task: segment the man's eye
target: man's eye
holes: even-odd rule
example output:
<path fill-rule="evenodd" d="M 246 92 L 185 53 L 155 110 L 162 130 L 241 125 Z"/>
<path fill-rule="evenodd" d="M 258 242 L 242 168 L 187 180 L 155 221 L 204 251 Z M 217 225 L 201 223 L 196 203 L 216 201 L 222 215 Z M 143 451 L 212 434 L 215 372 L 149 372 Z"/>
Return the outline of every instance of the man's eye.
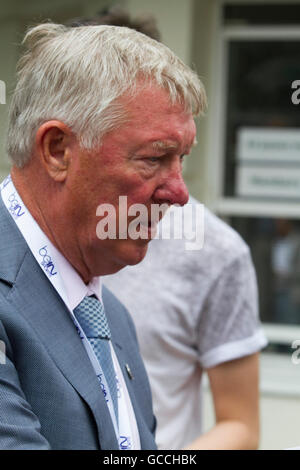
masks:
<path fill-rule="evenodd" d="M 152 163 L 157 163 L 159 161 L 159 157 L 150 157 L 146 160 Z"/>
<path fill-rule="evenodd" d="M 184 153 L 183 155 L 180 155 L 180 160 L 182 163 L 185 157 Z"/>

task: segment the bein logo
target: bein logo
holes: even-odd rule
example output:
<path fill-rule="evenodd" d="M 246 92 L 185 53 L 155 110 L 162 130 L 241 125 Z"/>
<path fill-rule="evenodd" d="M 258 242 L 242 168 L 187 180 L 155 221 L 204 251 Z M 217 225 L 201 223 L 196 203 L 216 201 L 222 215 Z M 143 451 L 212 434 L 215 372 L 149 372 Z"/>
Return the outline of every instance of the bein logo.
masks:
<path fill-rule="evenodd" d="M 43 258 L 41 264 L 44 268 L 44 269 L 49 276 L 53 276 L 57 274 L 57 272 L 54 272 L 55 268 L 54 264 L 51 258 L 48 254 L 47 250 L 47 246 L 43 246 L 45 247 L 40 248 L 39 253 L 42 258 Z"/>
<path fill-rule="evenodd" d="M 120 440 L 119 444 L 120 446 L 120 450 L 130 450 L 131 448 L 131 441 L 129 436 L 120 436 Z"/>
<path fill-rule="evenodd" d="M 104 399 L 105 399 L 107 403 L 109 400 L 107 396 L 107 391 L 105 387 L 105 385 L 103 381 L 103 377 L 102 379 L 103 374 L 102 373 L 98 373 L 100 374 L 97 374 L 97 377 L 100 383 L 101 389 L 104 395 Z"/>
<path fill-rule="evenodd" d="M 18 200 L 16 196 L 16 194 L 14 191 L 8 198 L 8 200 L 10 204 L 8 208 L 13 217 L 16 219 L 20 217 L 25 214 L 25 212 L 22 208 L 22 206 Z"/>
<path fill-rule="evenodd" d="M 5 81 L 4 83 L 1 79 L 0 82 L 0 104 L 6 104 L 6 88 Z"/>

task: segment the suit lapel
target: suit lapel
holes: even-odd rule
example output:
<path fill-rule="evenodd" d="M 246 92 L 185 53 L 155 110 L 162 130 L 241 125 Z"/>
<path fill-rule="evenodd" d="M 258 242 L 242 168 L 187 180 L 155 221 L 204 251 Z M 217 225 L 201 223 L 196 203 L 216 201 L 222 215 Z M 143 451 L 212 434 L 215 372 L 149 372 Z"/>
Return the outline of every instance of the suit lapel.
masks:
<path fill-rule="evenodd" d="M 26 319 L 30 323 L 59 369 L 90 407 L 93 413 L 98 426 L 99 440 L 102 449 L 118 449 L 117 441 L 113 442 L 114 431 L 109 412 L 100 385 L 86 351 L 80 339 L 72 320 L 69 312 L 46 277 L 40 269 L 32 255 L 29 252 L 25 258 L 13 289 L 11 300 L 17 309 Z"/>

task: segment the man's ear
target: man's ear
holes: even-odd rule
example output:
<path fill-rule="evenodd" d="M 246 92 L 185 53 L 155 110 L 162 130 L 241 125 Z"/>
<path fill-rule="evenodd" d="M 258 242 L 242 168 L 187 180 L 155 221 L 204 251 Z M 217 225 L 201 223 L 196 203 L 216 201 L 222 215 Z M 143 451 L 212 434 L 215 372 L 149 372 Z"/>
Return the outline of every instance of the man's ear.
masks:
<path fill-rule="evenodd" d="M 37 131 L 35 140 L 37 153 L 41 163 L 44 167 L 51 178 L 52 178 L 57 182 L 63 182 L 66 178 L 68 169 L 71 159 L 72 150 L 71 149 L 72 143 L 75 138 L 70 129 L 70 128 L 60 121 L 52 120 L 41 125 Z"/>

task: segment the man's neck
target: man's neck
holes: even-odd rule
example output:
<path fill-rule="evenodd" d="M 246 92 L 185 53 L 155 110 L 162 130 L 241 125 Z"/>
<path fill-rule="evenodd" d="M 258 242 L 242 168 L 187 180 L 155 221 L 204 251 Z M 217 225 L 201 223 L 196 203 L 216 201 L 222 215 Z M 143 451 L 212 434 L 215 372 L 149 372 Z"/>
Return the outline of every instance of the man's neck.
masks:
<path fill-rule="evenodd" d="M 32 171 L 20 169 L 13 167 L 11 171 L 11 175 L 13 183 L 23 202 L 30 213 L 41 229 L 50 241 L 70 263 L 82 279 L 87 286 L 93 277 L 89 274 L 84 262 L 79 262 L 75 261 L 82 258 L 74 239 L 67 236 L 72 232 L 71 226 L 66 234 L 65 230 L 61 233 L 60 227 L 54 222 L 60 219 L 60 215 L 55 213 L 59 208 L 53 200 L 53 196 L 49 190 L 41 191 L 37 191 L 35 182 L 39 177 L 31 178 Z M 40 179 L 37 185 L 41 186 L 42 182 Z M 34 195 L 39 193 L 39 198 Z M 46 181 L 44 187 L 47 188 Z M 66 222 L 64 225 L 69 226 Z"/>

